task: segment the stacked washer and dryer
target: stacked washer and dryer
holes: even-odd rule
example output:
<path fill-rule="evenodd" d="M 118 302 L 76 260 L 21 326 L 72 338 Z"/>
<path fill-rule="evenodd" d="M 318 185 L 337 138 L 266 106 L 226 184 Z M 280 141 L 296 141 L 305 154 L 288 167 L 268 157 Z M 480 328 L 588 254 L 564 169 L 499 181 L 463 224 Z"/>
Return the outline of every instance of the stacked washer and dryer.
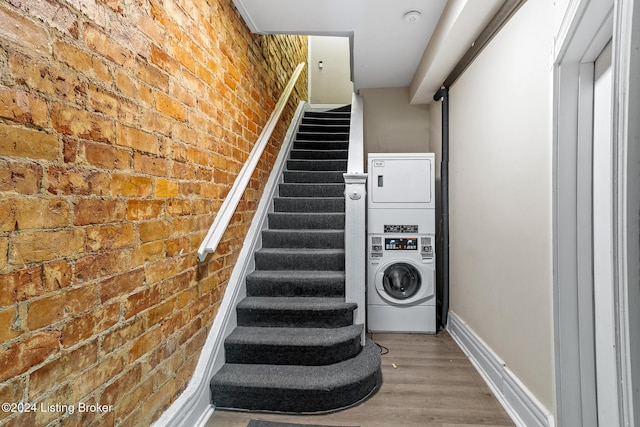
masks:
<path fill-rule="evenodd" d="M 368 157 L 368 203 L 367 258 L 368 271 L 367 300 L 368 329 L 373 332 L 436 333 L 435 262 L 435 160 L 433 153 L 371 153 Z"/>

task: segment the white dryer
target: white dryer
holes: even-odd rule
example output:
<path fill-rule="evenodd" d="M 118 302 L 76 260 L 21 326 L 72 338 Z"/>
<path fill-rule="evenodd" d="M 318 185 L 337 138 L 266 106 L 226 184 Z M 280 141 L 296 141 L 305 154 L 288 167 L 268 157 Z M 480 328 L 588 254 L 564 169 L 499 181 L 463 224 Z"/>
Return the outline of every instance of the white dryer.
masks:
<path fill-rule="evenodd" d="M 375 332 L 411 332 L 436 333 L 435 264 L 435 210 L 433 153 L 410 154 L 370 154 L 368 162 L 369 180 L 367 255 L 368 259 L 367 314 L 368 329 Z"/>

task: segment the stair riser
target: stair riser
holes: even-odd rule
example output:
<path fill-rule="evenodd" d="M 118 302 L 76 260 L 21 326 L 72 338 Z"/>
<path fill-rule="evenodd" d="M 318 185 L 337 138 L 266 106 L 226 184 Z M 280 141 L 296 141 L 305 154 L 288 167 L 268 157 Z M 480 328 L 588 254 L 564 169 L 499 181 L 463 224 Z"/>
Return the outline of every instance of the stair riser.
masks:
<path fill-rule="evenodd" d="M 341 159 L 346 160 L 348 157 L 348 150 L 340 149 L 332 150 L 324 149 L 320 150 L 306 149 L 295 149 L 290 152 L 290 159 L 307 159 L 311 160 L 320 159 Z"/>
<path fill-rule="evenodd" d="M 277 212 L 323 212 L 344 213 L 345 209 L 345 200 L 342 198 L 328 199 L 330 198 L 274 198 L 274 210 Z"/>
<path fill-rule="evenodd" d="M 315 248 L 338 249 L 344 249 L 344 232 L 340 230 L 333 232 L 296 232 L 295 230 L 284 232 L 277 230 L 264 230 L 262 236 L 262 244 L 263 248 Z"/>
<path fill-rule="evenodd" d="M 295 141 L 317 141 L 321 142 L 342 141 L 349 142 L 349 132 L 337 133 L 333 133 L 329 132 L 325 133 L 313 132 L 304 132 L 300 131 L 296 134 Z"/>
<path fill-rule="evenodd" d="M 303 125 L 316 125 L 325 126 L 329 125 L 334 126 L 332 125 L 339 126 L 345 126 L 350 127 L 350 118 L 323 118 L 309 117 L 305 117 L 301 120 Z"/>
<path fill-rule="evenodd" d="M 237 321 L 239 326 L 266 327 L 288 327 L 311 328 L 334 328 L 345 327 L 353 324 L 353 310 L 326 310 L 322 311 L 312 310 L 279 310 L 243 309 L 239 307 L 237 310 Z"/>
<path fill-rule="evenodd" d="M 303 171 L 284 171 L 284 182 L 287 183 L 344 183 L 344 179 L 343 172 L 325 172 Z"/>
<path fill-rule="evenodd" d="M 318 390 L 279 388 L 272 388 L 226 387 L 220 390 L 213 390 L 212 400 L 214 405 L 219 408 L 240 408 L 257 411 L 265 410 L 270 411 L 296 413 L 329 411 L 350 406 L 366 398 L 377 390 L 382 381 L 382 375 L 380 369 L 374 374 L 360 382 L 330 389 Z"/>
<path fill-rule="evenodd" d="M 293 149 L 298 150 L 310 150 L 325 151 L 344 150 L 348 150 L 348 141 L 324 141 L 302 140 L 296 140 L 293 145 Z"/>
<path fill-rule="evenodd" d="M 358 336 L 353 339 L 330 346 L 291 346 L 271 345 L 249 344 L 225 344 L 226 363 L 266 364 L 281 365 L 298 365 L 313 366 L 333 364 L 356 356 L 361 350 L 360 337 Z"/>
<path fill-rule="evenodd" d="M 247 276 L 247 295 L 254 297 L 344 297 L 344 281 L 329 281 L 323 282 L 315 281 L 275 282 L 260 280 L 254 280 Z"/>
<path fill-rule="evenodd" d="M 335 213 L 331 213 L 323 215 L 304 214 L 304 213 L 297 214 L 271 213 L 268 217 L 269 228 L 274 229 L 299 229 L 310 230 L 317 229 L 344 230 L 345 221 L 344 214 Z"/>
<path fill-rule="evenodd" d="M 311 270 L 344 271 L 344 255 L 343 251 L 336 251 L 323 254 L 294 253 L 270 252 L 259 251 L 255 253 L 255 264 L 257 270 Z"/>
<path fill-rule="evenodd" d="M 344 197 L 344 183 L 324 184 L 318 184 L 318 183 L 309 185 L 303 184 L 287 183 L 289 184 L 280 184 L 279 189 L 279 195 L 283 197 Z"/>
<path fill-rule="evenodd" d="M 287 161 L 287 170 L 322 171 L 337 171 L 346 172 L 347 166 L 347 160 L 323 160 L 316 159 L 312 160 L 291 160 Z"/>
<path fill-rule="evenodd" d="M 350 119 L 351 113 L 349 112 L 308 112 L 310 111 L 304 113 L 304 118 L 314 118 L 335 119 Z"/>
<path fill-rule="evenodd" d="M 305 124 L 304 122 L 299 128 L 299 133 L 302 134 L 317 133 L 322 135 L 327 134 L 336 133 L 345 134 L 349 134 L 349 125 L 344 126 L 332 125 Z"/>

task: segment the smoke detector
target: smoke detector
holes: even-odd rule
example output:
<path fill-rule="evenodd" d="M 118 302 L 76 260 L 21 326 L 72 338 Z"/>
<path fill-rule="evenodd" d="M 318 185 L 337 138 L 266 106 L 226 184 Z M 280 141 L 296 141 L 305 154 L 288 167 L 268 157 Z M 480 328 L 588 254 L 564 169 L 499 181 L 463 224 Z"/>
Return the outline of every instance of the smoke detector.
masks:
<path fill-rule="evenodd" d="M 404 14 L 404 20 L 409 23 L 412 23 L 417 21 L 420 20 L 422 14 L 420 11 L 416 10 L 410 10 Z"/>

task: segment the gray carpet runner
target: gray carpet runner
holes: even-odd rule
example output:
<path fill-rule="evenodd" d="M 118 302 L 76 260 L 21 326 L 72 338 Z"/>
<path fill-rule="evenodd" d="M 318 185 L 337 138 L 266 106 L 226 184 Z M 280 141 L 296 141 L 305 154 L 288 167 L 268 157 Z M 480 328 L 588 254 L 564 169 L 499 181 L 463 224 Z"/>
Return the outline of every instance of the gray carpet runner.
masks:
<path fill-rule="evenodd" d="M 217 409 L 302 413 L 325 412 L 352 406 L 374 393 L 381 383 L 379 348 L 369 340 L 363 347 L 360 340 L 363 325 L 353 325 L 353 314 L 357 305 L 345 302 L 344 245 L 345 206 L 343 174 L 346 170 L 350 113 L 348 108 L 326 112 L 306 112 L 296 136 L 279 189 L 279 195 L 273 199 L 273 212 L 268 215 L 268 228 L 262 231 L 262 248 L 255 252 L 255 271 L 248 275 L 246 281 L 247 296 L 236 307 L 238 325 L 225 341 L 225 363 L 211 380 L 212 402 Z"/>

